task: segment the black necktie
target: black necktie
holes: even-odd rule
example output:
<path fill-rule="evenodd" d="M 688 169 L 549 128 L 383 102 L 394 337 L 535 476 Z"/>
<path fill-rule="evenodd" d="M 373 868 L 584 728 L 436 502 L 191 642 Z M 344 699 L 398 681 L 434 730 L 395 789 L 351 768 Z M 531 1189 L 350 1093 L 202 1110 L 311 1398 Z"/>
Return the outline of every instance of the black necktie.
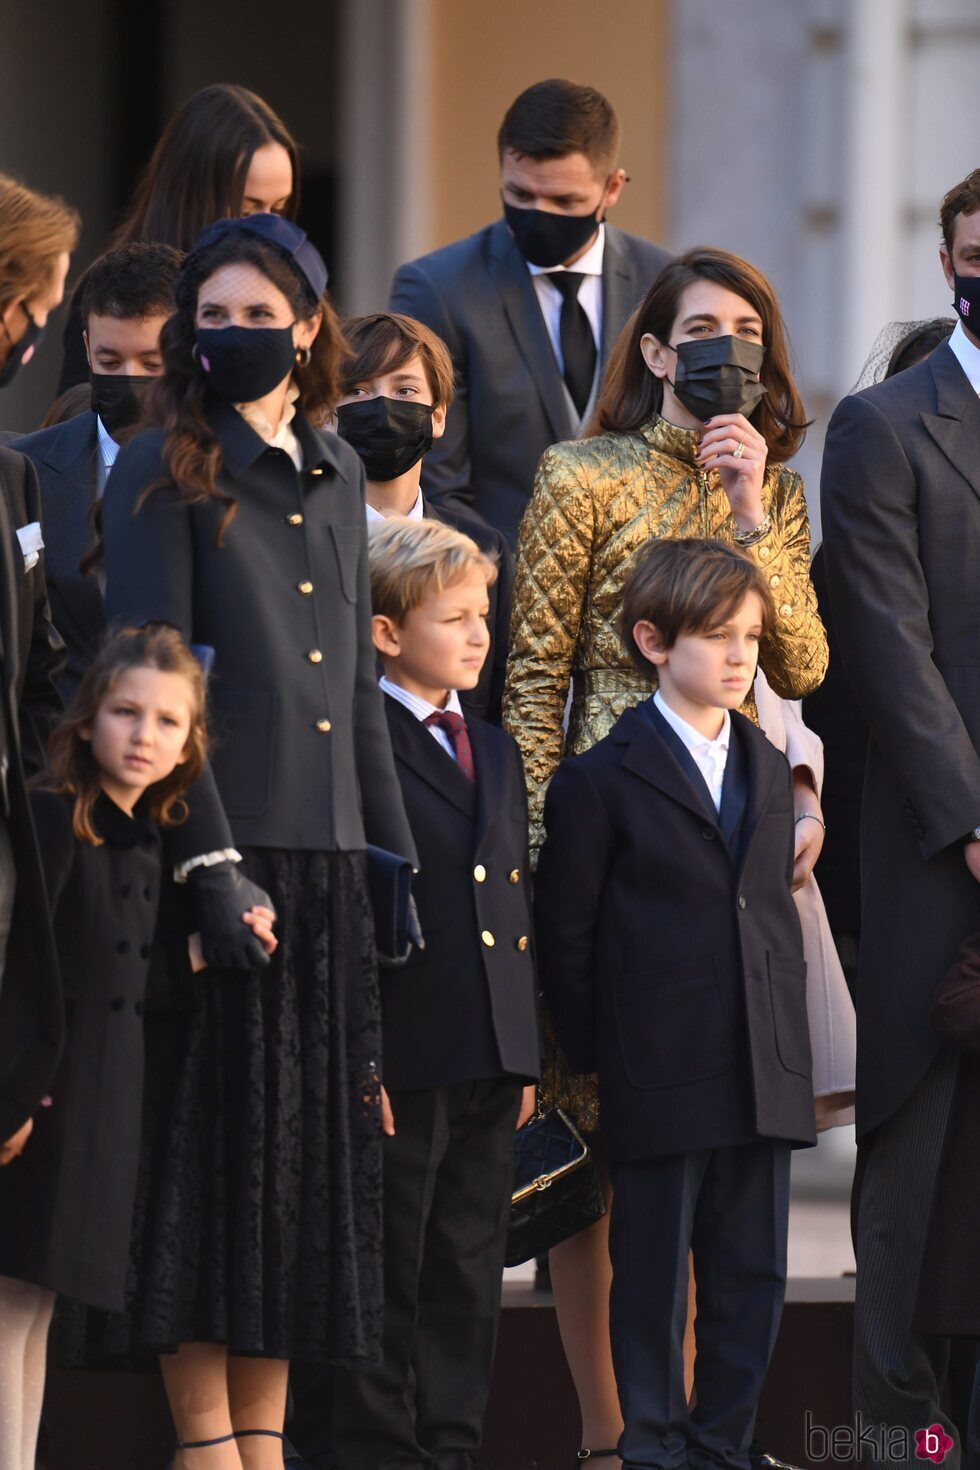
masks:
<path fill-rule="evenodd" d="M 560 319 L 560 341 L 564 367 L 564 379 L 578 414 L 582 418 L 591 395 L 597 356 L 596 345 L 589 319 L 578 299 L 579 290 L 584 277 L 583 273 L 568 271 L 557 271 L 548 273 L 548 278 L 563 296 Z"/>

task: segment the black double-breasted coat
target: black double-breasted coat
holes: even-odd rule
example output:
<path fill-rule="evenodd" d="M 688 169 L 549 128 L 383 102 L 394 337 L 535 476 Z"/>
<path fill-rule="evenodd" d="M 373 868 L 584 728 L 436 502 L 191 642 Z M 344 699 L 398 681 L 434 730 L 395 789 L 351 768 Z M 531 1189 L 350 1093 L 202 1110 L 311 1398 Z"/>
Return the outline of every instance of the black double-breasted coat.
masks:
<path fill-rule="evenodd" d="M 507 1074 L 529 1081 L 538 1076 L 540 1058 L 530 912 L 525 789 L 518 750 L 510 735 L 467 714 L 476 778 L 472 783 L 414 714 L 389 696 L 385 706 L 399 779 L 421 863 L 414 888 L 425 945 L 398 969 L 382 971 L 383 1079 L 389 1090 L 427 1088 Z"/>
<path fill-rule="evenodd" d="M 793 862 L 793 806 L 789 765 L 753 724 L 733 713 L 732 740 L 741 740 L 747 769 L 747 792 L 739 850 L 730 850 L 706 790 L 698 791 L 645 707 L 624 713 L 609 735 L 585 753 L 563 761 L 550 784 L 545 811 L 546 835 L 535 882 L 535 919 L 540 973 L 550 1019 L 570 1065 L 580 1074 L 598 1071 L 605 1145 L 616 1162 L 773 1138 L 803 1144 L 816 1141 L 802 939 L 790 886 Z"/>
<path fill-rule="evenodd" d="M 51 904 L 60 966 L 67 1040 L 62 1058 L 50 1086 L 50 1103 L 37 1111 L 33 1132 L 21 1157 L 0 1171 L 0 1274 L 22 1279 L 100 1308 L 122 1310 L 139 1152 L 143 1077 L 143 1004 L 159 900 L 161 865 L 159 832 L 146 817 L 130 817 L 103 795 L 95 803 L 95 824 L 104 841 L 99 847 L 76 839 L 72 831 L 72 798 L 38 789 L 30 795 Z"/>
<path fill-rule="evenodd" d="M 208 416 L 223 455 L 216 498 L 189 505 L 163 472 L 161 430 L 143 432 L 120 452 L 102 501 L 109 621 L 160 621 L 176 626 L 187 640 L 216 650 L 209 688 L 213 742 L 212 764 L 190 794 L 190 817 L 170 840 L 176 860 L 235 845 L 310 851 L 359 851 L 369 842 L 415 861 L 415 853 L 394 770 L 372 645 L 363 466 L 354 451 L 334 435 L 317 433 L 299 413 L 292 423 L 304 454 L 301 472 L 285 451 L 268 446 L 229 404 L 215 403 Z M 217 543 L 219 523 L 232 502 L 237 512 Z"/>

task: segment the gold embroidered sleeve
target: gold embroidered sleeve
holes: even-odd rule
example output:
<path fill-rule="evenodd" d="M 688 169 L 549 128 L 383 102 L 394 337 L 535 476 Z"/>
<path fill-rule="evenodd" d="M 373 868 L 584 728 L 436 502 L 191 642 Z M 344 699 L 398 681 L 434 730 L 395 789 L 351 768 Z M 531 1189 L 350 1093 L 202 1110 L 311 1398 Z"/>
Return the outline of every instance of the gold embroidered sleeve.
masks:
<path fill-rule="evenodd" d="M 528 793 L 531 843 L 535 850 L 543 839 L 542 822 L 545 791 L 563 751 L 563 718 L 587 592 L 594 531 L 594 501 L 573 444 L 560 444 L 546 451 L 539 465 L 532 496 L 522 521 L 517 547 L 509 661 L 503 703 L 503 723 L 520 747 Z"/>
<path fill-rule="evenodd" d="M 767 574 L 776 609 L 776 625 L 760 647 L 760 664 L 773 690 L 784 699 L 798 699 L 812 692 L 821 684 L 827 671 L 828 651 L 826 634 L 817 609 L 816 597 L 810 577 L 810 528 L 802 481 L 796 472 L 780 470 L 774 486 L 770 511 L 773 525 L 769 537 L 748 552 Z"/>

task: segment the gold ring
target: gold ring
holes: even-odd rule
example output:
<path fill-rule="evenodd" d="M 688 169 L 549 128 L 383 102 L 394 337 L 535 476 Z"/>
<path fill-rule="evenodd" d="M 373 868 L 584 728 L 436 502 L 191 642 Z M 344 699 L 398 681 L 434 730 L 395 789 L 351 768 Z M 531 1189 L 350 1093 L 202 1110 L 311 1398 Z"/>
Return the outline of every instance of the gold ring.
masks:
<path fill-rule="evenodd" d="M 733 452 L 733 457 L 740 458 L 743 456 L 745 446 L 744 441 L 739 441 L 737 446 Z"/>

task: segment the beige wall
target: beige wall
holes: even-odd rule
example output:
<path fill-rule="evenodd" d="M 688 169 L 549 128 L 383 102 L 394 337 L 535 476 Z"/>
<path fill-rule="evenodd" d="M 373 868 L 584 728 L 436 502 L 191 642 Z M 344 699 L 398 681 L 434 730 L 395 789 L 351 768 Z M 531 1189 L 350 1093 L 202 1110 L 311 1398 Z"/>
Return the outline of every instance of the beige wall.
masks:
<path fill-rule="evenodd" d="M 423 248 L 433 248 L 476 230 L 500 213 L 495 138 L 506 107 L 529 84 L 555 75 L 594 85 L 611 100 L 623 124 L 623 163 L 631 180 L 613 218 L 621 227 L 655 240 L 665 237 L 667 162 L 661 140 L 667 115 L 668 0 L 432 0 L 429 22 L 432 49 L 429 76 L 433 146 L 430 158 L 430 234 Z"/>

